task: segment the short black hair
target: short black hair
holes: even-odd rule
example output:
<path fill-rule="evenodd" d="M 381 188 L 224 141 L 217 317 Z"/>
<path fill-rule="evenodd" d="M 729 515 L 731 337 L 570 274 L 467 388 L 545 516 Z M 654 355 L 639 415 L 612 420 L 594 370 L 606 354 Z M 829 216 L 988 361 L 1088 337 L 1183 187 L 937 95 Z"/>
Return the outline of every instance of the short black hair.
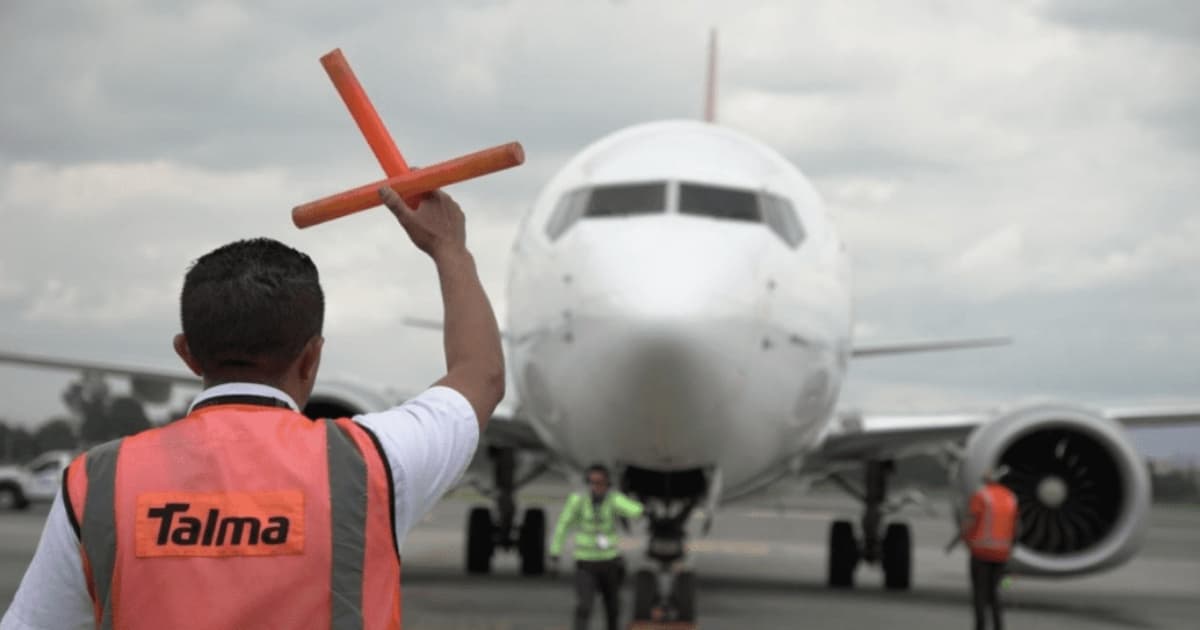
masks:
<path fill-rule="evenodd" d="M 598 463 L 594 463 L 587 468 L 585 472 L 585 481 L 594 472 L 601 472 L 605 477 L 605 479 L 611 483 L 611 476 L 609 470 L 605 465 Z"/>
<path fill-rule="evenodd" d="M 256 238 L 233 242 L 214 250 L 194 261 L 185 276 L 180 302 L 182 329 L 190 352 L 206 376 L 228 369 L 248 370 L 267 376 L 278 376 L 296 358 L 310 339 L 320 334 L 323 326 L 324 298 L 316 266 L 307 255 L 272 239 Z"/>

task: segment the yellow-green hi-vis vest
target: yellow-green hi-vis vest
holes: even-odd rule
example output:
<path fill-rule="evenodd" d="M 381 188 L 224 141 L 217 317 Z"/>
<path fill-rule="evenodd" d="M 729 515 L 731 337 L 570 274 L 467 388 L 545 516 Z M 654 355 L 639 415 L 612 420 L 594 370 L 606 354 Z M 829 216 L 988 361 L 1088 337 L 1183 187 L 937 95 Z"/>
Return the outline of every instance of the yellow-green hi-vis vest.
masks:
<path fill-rule="evenodd" d="M 599 506 L 595 506 L 588 493 L 571 493 L 557 522 L 550 550 L 552 556 L 560 556 L 567 531 L 575 529 L 573 552 L 575 560 L 597 561 L 614 559 L 620 555 L 615 517 L 639 518 L 644 510 L 642 504 L 617 491 L 609 491 Z"/>

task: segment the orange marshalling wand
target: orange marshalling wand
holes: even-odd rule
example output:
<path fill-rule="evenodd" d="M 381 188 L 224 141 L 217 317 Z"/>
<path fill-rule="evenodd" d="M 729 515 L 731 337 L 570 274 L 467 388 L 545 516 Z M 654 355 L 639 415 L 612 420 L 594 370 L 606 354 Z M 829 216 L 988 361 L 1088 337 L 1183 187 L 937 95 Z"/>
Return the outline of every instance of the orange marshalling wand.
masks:
<path fill-rule="evenodd" d="M 515 142 L 494 147 L 369 184 L 295 207 L 292 213 L 294 225 L 304 228 L 374 207 L 382 204 L 378 192 L 379 187 L 387 186 L 403 197 L 407 198 L 455 183 L 515 166 L 524 162 L 524 153 L 520 144 Z"/>
<path fill-rule="evenodd" d="M 408 172 L 409 168 L 395 144 L 386 127 L 350 67 L 340 49 L 336 49 L 319 59 L 387 176 L 394 177 Z"/>
<path fill-rule="evenodd" d="M 525 160 L 521 144 L 515 142 L 487 149 L 421 169 L 411 171 L 340 49 L 336 49 L 320 59 L 327 73 L 388 178 L 293 208 L 293 223 L 301 229 L 383 204 L 376 191 L 382 186 L 389 186 L 404 198 L 410 207 L 416 208 L 422 194 L 447 185 L 519 165 Z"/>

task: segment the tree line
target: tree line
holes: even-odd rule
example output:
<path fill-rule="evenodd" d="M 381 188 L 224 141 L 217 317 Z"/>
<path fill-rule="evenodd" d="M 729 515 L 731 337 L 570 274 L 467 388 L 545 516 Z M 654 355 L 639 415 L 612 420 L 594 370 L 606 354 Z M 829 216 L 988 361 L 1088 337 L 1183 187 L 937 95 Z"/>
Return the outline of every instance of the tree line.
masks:
<path fill-rule="evenodd" d="M 62 401 L 71 413 L 70 417 L 57 416 L 48 419 L 31 430 L 0 418 L 0 461 L 12 463 L 26 462 L 41 453 L 50 450 L 78 450 L 113 439 L 134 434 L 152 426 L 143 404 L 137 398 L 127 395 L 114 396 L 106 380 L 98 374 L 85 374 L 69 384 L 62 393 Z"/>

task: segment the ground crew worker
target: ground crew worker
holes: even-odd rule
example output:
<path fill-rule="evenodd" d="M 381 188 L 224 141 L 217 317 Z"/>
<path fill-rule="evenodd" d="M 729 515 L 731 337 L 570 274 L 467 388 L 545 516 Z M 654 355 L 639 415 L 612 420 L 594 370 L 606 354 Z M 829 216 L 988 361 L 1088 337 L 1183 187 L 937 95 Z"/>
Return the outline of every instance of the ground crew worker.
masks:
<path fill-rule="evenodd" d="M 985 629 L 986 610 L 990 608 L 995 630 L 1002 630 L 1002 611 L 998 593 L 1016 532 L 1018 514 L 1016 497 L 1008 488 L 997 481 L 994 472 L 989 470 L 982 475 L 983 486 L 971 497 L 968 507 L 969 514 L 962 524 L 962 538 L 970 553 L 969 568 L 972 587 L 976 630 Z"/>
<path fill-rule="evenodd" d="M 269 238 L 234 242 L 200 257 L 186 274 L 180 300 L 182 327 L 174 349 L 205 386 L 184 419 L 91 449 L 70 465 L 32 562 L 0 626 L 4 629 L 214 629 L 218 628 L 393 629 L 400 628 L 400 544 L 409 530 L 462 473 L 477 446 L 479 434 L 504 392 L 504 371 L 498 327 L 465 242 L 464 213 L 441 191 L 426 196 L 414 212 L 389 190 L 380 193 L 414 244 L 432 258 L 438 272 L 444 304 L 447 372 L 434 386 L 397 408 L 336 420 L 305 417 L 299 412 L 310 398 L 321 357 L 324 299 L 315 264 L 305 255 Z"/>
<path fill-rule="evenodd" d="M 617 630 L 620 615 L 619 594 L 623 572 L 623 563 L 618 545 L 615 517 L 639 518 L 644 510 L 642 504 L 611 488 L 608 468 L 597 463 L 588 468 L 585 477 L 590 491 L 586 494 L 576 492 L 570 495 L 558 519 L 550 549 L 551 565 L 556 569 L 568 530 L 575 529 L 574 544 L 574 555 L 576 562 L 575 585 L 577 601 L 574 617 L 574 630 L 585 630 L 588 626 L 595 594 L 598 590 L 604 602 L 608 630 Z"/>

